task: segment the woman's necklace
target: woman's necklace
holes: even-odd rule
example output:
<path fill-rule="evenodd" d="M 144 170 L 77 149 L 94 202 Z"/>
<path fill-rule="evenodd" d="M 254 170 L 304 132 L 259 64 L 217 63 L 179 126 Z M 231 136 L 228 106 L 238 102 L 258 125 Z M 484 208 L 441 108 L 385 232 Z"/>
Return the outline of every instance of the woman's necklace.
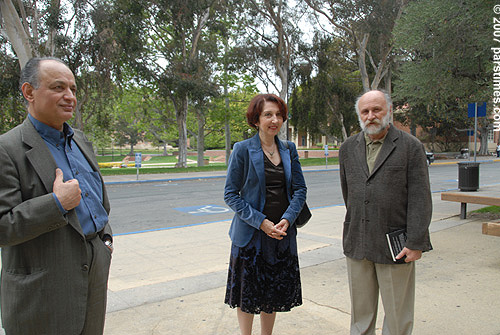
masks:
<path fill-rule="evenodd" d="M 269 146 L 265 145 L 265 143 L 266 141 L 261 138 L 261 146 L 263 150 L 269 154 L 270 158 L 272 158 L 276 151 L 276 146 L 275 148 L 276 143 L 274 141 L 274 137 L 268 141 L 272 144 Z"/>
<path fill-rule="evenodd" d="M 262 146 L 265 152 L 267 152 L 271 157 L 272 158 L 274 154 L 276 149 L 272 150 L 272 151 L 266 148 L 263 147 L 265 146 Z"/>

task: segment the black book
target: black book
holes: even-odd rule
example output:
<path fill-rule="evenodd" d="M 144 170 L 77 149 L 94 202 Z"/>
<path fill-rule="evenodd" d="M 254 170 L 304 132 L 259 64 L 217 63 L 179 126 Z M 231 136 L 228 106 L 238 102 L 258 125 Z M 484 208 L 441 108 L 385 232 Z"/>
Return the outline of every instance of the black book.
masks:
<path fill-rule="evenodd" d="M 400 229 L 386 234 L 387 239 L 392 258 L 394 262 L 403 263 L 405 257 L 402 258 L 398 260 L 396 258 L 397 255 L 402 251 L 406 244 L 407 238 L 407 234 L 405 229 Z"/>

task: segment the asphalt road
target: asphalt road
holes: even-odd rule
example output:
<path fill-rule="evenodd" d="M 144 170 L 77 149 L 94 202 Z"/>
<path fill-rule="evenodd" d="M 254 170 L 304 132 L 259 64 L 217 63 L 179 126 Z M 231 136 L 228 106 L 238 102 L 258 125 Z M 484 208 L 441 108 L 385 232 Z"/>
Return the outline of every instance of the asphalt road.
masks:
<path fill-rule="evenodd" d="M 174 182 L 108 185 L 108 191 L 112 208 L 110 220 L 115 234 L 126 234 L 145 231 L 200 224 L 231 219 L 233 214 L 223 201 L 224 178 L 188 180 Z M 308 188 L 308 205 L 313 208 L 318 207 L 342 205 L 343 201 L 340 187 L 338 170 L 306 172 L 305 177 Z M 458 169 L 456 164 L 449 165 L 431 165 L 429 169 L 431 182 L 431 189 L 434 193 L 449 190 L 456 190 L 458 186 Z M 480 164 L 480 185 L 500 185 L 500 163 Z"/>

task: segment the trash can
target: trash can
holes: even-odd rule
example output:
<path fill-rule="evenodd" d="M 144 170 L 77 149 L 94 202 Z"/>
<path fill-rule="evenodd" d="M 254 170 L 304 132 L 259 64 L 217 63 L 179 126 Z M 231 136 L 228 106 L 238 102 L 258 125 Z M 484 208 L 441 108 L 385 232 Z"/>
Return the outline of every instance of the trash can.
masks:
<path fill-rule="evenodd" d="M 475 162 L 459 162 L 458 165 L 459 169 L 458 174 L 458 188 L 462 191 L 477 191 L 479 187 L 479 163 Z"/>
<path fill-rule="evenodd" d="M 304 158 L 307 159 L 308 159 L 309 153 L 308 149 L 307 151 L 306 149 L 304 152 Z"/>

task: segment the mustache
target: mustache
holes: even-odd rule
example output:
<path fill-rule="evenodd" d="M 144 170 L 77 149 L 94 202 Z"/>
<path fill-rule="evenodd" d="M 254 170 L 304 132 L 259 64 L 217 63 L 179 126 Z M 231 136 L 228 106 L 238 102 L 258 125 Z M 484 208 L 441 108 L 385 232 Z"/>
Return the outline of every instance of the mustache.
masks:
<path fill-rule="evenodd" d="M 382 124 L 381 120 L 375 119 L 371 121 L 369 120 L 365 121 L 364 124 L 365 126 L 374 125 L 380 125 Z"/>

